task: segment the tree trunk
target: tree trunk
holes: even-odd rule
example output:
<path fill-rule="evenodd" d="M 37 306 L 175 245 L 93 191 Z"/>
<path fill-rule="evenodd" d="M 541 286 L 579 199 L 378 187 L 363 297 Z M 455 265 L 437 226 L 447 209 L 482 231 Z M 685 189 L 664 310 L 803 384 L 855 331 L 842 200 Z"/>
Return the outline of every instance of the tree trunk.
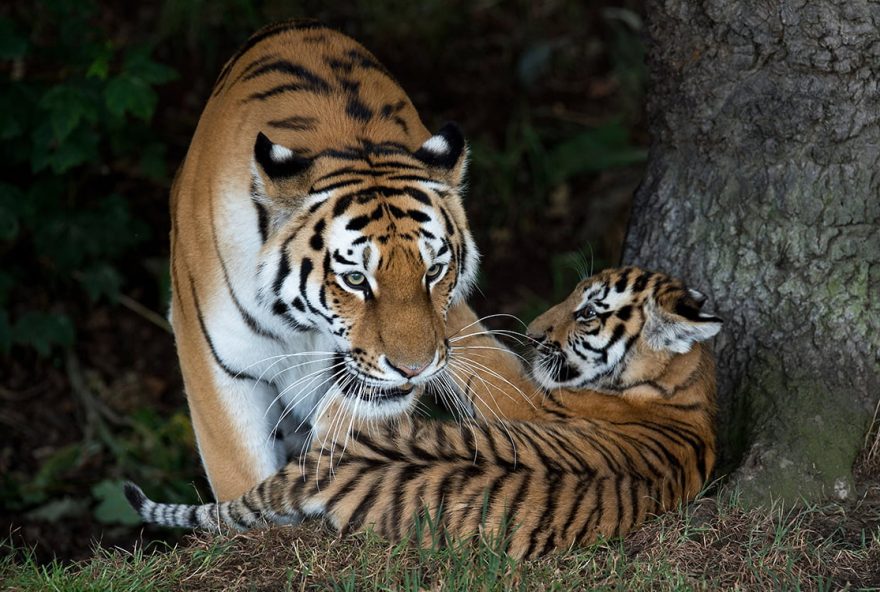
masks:
<path fill-rule="evenodd" d="M 851 470 L 880 394 L 880 80 L 880 4 L 875 0 L 651 0 L 648 4 L 649 121 L 653 140 L 645 180 L 636 194 L 623 257 L 626 262 L 679 275 L 710 295 L 713 307 L 727 323 L 716 343 L 719 378 L 719 432 L 725 464 L 747 501 L 848 496 L 853 492 Z"/>

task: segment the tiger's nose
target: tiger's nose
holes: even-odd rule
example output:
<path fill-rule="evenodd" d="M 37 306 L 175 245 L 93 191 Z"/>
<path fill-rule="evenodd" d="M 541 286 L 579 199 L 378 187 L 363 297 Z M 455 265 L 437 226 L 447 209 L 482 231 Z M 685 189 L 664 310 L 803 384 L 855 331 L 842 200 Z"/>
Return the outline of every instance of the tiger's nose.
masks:
<path fill-rule="evenodd" d="M 391 362 L 391 360 L 386 358 L 387 364 L 393 369 L 405 377 L 410 378 L 417 376 L 425 370 L 430 365 L 430 361 L 423 364 L 419 363 L 413 364 L 400 364 L 398 365 Z"/>

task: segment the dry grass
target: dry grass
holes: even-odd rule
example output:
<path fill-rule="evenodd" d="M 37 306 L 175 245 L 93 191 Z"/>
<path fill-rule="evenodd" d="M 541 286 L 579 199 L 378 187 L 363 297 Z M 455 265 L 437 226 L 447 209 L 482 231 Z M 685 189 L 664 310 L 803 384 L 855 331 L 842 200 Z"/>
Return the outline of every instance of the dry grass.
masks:
<path fill-rule="evenodd" d="M 856 461 L 854 468 L 854 473 L 857 479 L 864 480 L 873 480 L 880 481 L 880 401 L 879 399 L 875 410 L 871 425 L 866 434 L 863 448 Z"/>
<path fill-rule="evenodd" d="M 186 590 L 512 590 L 734 590 L 797 589 L 801 590 L 880 589 L 880 484 L 866 488 L 857 502 L 821 506 L 743 510 L 731 495 L 702 498 L 680 512 L 673 512 L 652 521 L 628 537 L 528 562 L 514 562 L 486 542 L 456 545 L 451 548 L 424 549 L 404 544 L 391 546 L 370 534 L 341 538 L 319 523 L 269 529 L 228 537 L 193 535 L 179 549 L 153 549 L 151 553 L 99 552 L 91 561 L 70 566 L 50 566 L 41 573 L 36 565 L 0 559 L 0 579 L 13 590 L 111 590 L 163 589 Z"/>

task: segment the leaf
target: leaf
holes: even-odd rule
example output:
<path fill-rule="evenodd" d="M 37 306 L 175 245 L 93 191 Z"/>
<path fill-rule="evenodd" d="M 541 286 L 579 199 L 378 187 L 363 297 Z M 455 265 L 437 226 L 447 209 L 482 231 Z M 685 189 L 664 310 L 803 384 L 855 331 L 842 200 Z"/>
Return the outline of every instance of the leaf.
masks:
<path fill-rule="evenodd" d="M 100 80 L 107 80 L 110 68 L 110 63 L 113 57 L 113 52 L 112 43 L 108 41 L 102 46 L 97 47 L 94 57 L 86 72 L 86 78 L 96 78 Z"/>
<path fill-rule="evenodd" d="M 68 347 L 73 344 L 75 334 L 71 320 L 64 314 L 35 311 L 30 311 L 25 313 L 14 322 L 12 329 L 12 336 L 15 343 L 32 347 L 42 356 L 47 356 L 51 351 L 53 347 L 59 346 Z"/>
<path fill-rule="evenodd" d="M 0 139 L 7 140 L 18 138 L 25 134 L 34 108 L 33 92 L 31 88 L 24 84 L 14 84 L 6 87 L 0 95 Z"/>
<path fill-rule="evenodd" d="M 10 60 L 22 57 L 26 54 L 29 45 L 27 37 L 17 30 L 17 24 L 8 18 L 0 18 L 0 60 Z"/>
<path fill-rule="evenodd" d="M 142 522 L 139 516 L 128 503 L 123 491 L 124 480 L 102 480 L 91 489 L 92 494 L 99 503 L 94 512 L 95 518 L 100 522 L 106 524 L 118 524 L 132 526 Z"/>
<path fill-rule="evenodd" d="M 598 172 L 612 168 L 642 162 L 648 157 L 645 149 L 633 146 L 629 143 L 627 130 L 618 122 L 613 122 L 607 125 L 581 133 L 553 148 L 548 157 L 554 182 L 559 183 L 579 174 Z"/>
<path fill-rule="evenodd" d="M 16 283 L 12 275 L 4 271 L 0 270 L 0 307 L 6 306 L 9 294 L 12 288 Z"/>
<path fill-rule="evenodd" d="M 113 303 L 117 300 L 119 296 L 122 279 L 120 275 L 114 268 L 107 264 L 97 264 L 82 271 L 77 279 L 82 285 L 92 302 L 96 302 L 104 296 Z"/>
<path fill-rule="evenodd" d="M 20 223 L 20 218 L 19 214 L 24 196 L 20 189 L 11 185 L 0 183 L 0 241 L 11 241 L 15 239 L 18 234 Z"/>
<path fill-rule="evenodd" d="M 88 509 L 88 500 L 65 496 L 61 498 L 54 499 L 26 513 L 25 516 L 28 520 L 39 521 L 54 523 L 64 518 L 81 516 L 87 513 Z"/>
<path fill-rule="evenodd" d="M 517 75 L 520 82 L 527 87 L 533 87 L 549 69 L 554 52 L 558 47 L 560 43 L 553 41 L 543 41 L 529 46 L 517 62 Z"/>
<path fill-rule="evenodd" d="M 39 103 L 40 108 L 48 113 L 54 135 L 54 140 L 60 143 L 64 141 L 82 121 L 90 123 L 98 120 L 98 113 L 93 94 L 80 87 L 69 84 L 55 86 L 45 93 Z"/>
<path fill-rule="evenodd" d="M 53 124 L 49 122 L 43 122 L 32 135 L 31 167 L 33 172 L 39 172 L 49 167 L 56 173 L 62 173 L 81 164 L 89 162 L 98 162 L 100 158 L 98 150 L 98 136 L 93 129 L 83 126 L 76 127 L 68 137 L 60 144 L 55 140 Z"/>
<path fill-rule="evenodd" d="M 142 173 L 146 178 L 159 183 L 163 182 L 167 180 L 166 152 L 165 145 L 158 142 L 143 147 L 139 167 Z"/>
<path fill-rule="evenodd" d="M 12 343 L 12 334 L 7 311 L 0 309 L 0 354 L 6 354 L 10 351 Z"/>
<path fill-rule="evenodd" d="M 63 477 L 66 472 L 74 467 L 81 453 L 81 444 L 71 444 L 57 450 L 41 464 L 34 478 L 22 487 L 22 501 L 31 504 L 41 502 L 46 499 L 48 491 L 63 481 Z"/>
<path fill-rule="evenodd" d="M 104 96 L 106 105 L 110 113 L 120 119 L 128 113 L 145 121 L 149 120 L 153 113 L 157 99 L 156 94 L 144 80 L 126 74 L 122 74 L 112 79 L 105 89 Z"/>
<path fill-rule="evenodd" d="M 128 75 L 139 79 L 149 85 L 160 85 L 178 78 L 178 74 L 173 68 L 157 62 L 153 60 L 150 56 L 152 50 L 149 46 L 143 45 L 131 47 L 127 52 L 123 65 L 123 71 Z"/>

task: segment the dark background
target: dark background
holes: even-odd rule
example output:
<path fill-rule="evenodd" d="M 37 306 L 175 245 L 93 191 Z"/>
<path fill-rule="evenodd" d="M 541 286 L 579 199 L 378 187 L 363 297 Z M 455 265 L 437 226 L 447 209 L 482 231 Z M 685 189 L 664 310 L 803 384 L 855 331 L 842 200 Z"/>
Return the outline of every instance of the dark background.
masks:
<path fill-rule="evenodd" d="M 173 540 L 177 533 L 141 529 L 120 495 L 119 481 L 131 477 L 164 501 L 195 501 L 210 494 L 197 459 L 171 334 L 163 321 L 168 299 L 168 189 L 222 62 L 260 25 L 293 17 L 315 17 L 359 40 L 397 77 L 431 130 L 452 119 L 460 123 L 470 140 L 472 161 L 466 206 L 474 234 L 484 255 L 480 287 L 472 302 L 481 314 L 505 312 L 527 320 L 567 293 L 578 276 L 618 262 L 633 190 L 640 179 L 647 143 L 643 110 L 644 75 L 640 3 L 633 1 L 524 1 L 354 0 L 279 2 L 179 0 L 145 4 L 56 0 L 6 3 L 0 10 L 0 413 L 0 539 L 15 547 L 34 546 L 39 560 L 80 558 L 91 554 L 91 543 L 130 546 L 140 537 Z"/>

